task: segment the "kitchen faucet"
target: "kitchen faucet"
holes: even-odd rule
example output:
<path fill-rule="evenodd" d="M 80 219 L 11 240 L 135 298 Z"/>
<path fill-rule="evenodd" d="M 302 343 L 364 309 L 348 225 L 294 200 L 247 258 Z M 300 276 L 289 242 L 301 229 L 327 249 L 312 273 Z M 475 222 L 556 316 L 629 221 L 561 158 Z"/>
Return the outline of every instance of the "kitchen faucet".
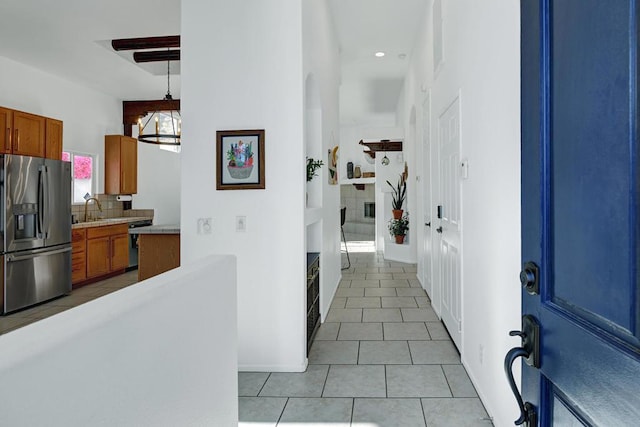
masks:
<path fill-rule="evenodd" d="M 93 197 L 89 197 L 91 198 L 87 198 L 85 202 L 85 209 L 84 214 L 85 222 L 89 221 L 88 220 L 88 204 L 91 200 L 95 200 L 95 201 L 97 204 L 99 211 L 102 212 L 102 209 L 100 201 L 97 198 Z"/>

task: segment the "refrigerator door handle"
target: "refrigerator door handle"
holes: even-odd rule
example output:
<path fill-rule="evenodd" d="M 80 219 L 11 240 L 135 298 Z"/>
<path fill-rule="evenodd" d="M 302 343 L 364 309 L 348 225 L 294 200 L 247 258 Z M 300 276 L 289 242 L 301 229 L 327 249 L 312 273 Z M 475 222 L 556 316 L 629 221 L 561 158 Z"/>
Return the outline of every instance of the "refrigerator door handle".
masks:
<path fill-rule="evenodd" d="M 31 251 L 29 255 L 6 255 L 7 262 L 10 262 L 27 260 L 43 255 L 53 255 L 72 251 L 72 246 L 67 247 L 55 250 L 51 250 Z"/>
<path fill-rule="evenodd" d="M 49 169 L 45 164 L 44 169 L 44 193 L 43 197 L 44 203 L 43 218 L 44 234 L 44 238 L 47 239 L 49 238 L 51 213 L 50 210 L 50 202 L 51 193 L 50 182 Z"/>
<path fill-rule="evenodd" d="M 39 172 L 38 195 L 37 230 L 37 237 L 40 239 L 44 238 L 44 213 L 43 211 L 44 207 L 44 203 L 45 167 L 40 165 Z"/>

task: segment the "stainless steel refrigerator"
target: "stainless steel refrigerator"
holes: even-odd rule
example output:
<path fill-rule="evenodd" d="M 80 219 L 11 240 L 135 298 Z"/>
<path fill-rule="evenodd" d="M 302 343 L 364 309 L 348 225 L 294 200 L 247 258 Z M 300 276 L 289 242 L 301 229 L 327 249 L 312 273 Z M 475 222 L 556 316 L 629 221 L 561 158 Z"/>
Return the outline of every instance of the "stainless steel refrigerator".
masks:
<path fill-rule="evenodd" d="M 62 161 L 17 155 L 0 155 L 0 201 L 2 205 L 0 212 L 0 222 L 2 266 L 2 314 L 8 313 L 71 292 L 71 163 Z"/>

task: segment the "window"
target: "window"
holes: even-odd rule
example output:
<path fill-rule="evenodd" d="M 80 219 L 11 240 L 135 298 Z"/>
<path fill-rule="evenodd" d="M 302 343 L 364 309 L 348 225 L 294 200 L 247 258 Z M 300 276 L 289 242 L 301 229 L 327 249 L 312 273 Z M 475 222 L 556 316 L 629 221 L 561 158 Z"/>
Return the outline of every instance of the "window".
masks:
<path fill-rule="evenodd" d="M 94 174 L 95 156 L 92 155 L 63 151 L 61 160 L 71 162 L 72 166 L 72 203 L 85 203 L 84 197 L 86 193 L 94 195 Z"/>

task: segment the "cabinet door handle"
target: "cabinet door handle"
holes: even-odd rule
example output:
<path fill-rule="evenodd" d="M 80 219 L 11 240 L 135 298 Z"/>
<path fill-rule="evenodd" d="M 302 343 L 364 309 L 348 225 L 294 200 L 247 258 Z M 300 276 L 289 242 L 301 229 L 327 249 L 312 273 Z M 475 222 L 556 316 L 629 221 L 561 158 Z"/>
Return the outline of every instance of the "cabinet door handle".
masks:
<path fill-rule="evenodd" d="M 6 133 L 5 150 L 7 151 L 11 151 L 11 129 L 8 127 L 7 126 Z"/>
<path fill-rule="evenodd" d="M 14 149 L 19 149 L 19 145 L 20 141 L 19 136 L 19 129 L 15 129 L 15 137 L 13 142 L 15 143 Z"/>

